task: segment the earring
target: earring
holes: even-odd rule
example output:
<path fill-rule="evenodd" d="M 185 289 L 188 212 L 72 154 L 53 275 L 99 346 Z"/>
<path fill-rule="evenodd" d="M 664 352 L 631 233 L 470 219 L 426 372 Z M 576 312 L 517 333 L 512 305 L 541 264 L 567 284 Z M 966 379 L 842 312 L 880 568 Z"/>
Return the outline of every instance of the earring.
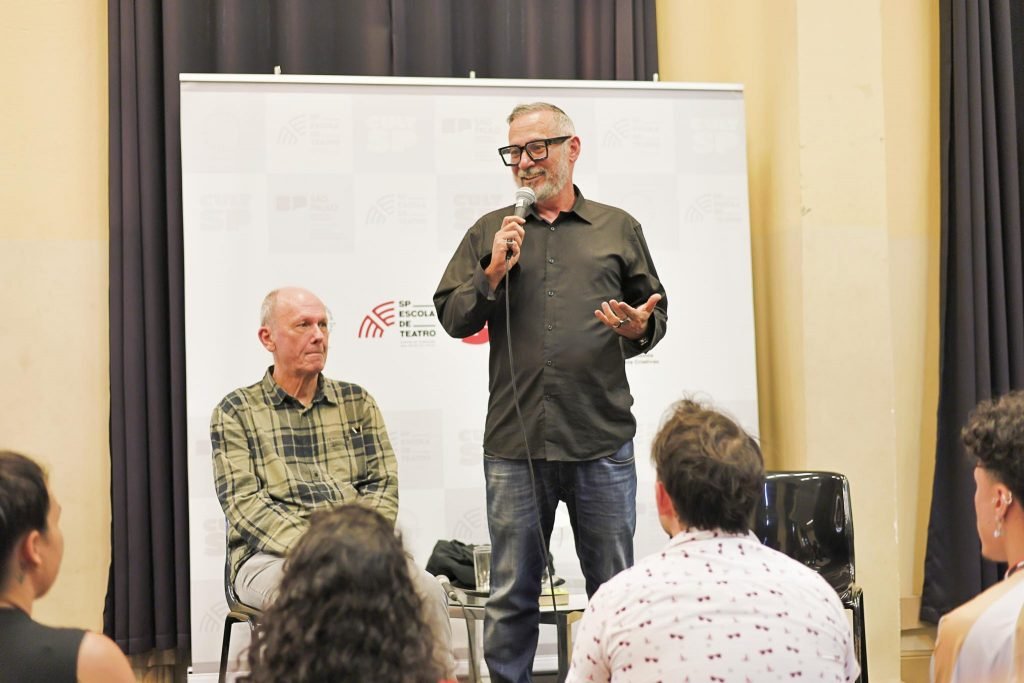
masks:
<path fill-rule="evenodd" d="M 998 538 L 1002 537 L 1003 533 L 1003 520 L 1001 517 L 996 519 L 996 526 L 993 532 L 993 537 Z"/>

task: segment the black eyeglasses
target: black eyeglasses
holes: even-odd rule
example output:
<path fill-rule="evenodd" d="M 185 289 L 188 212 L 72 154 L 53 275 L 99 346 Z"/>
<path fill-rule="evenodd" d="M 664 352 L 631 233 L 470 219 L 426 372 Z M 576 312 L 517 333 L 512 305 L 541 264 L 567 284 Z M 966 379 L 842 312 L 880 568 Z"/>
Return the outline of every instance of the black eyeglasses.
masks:
<path fill-rule="evenodd" d="M 522 146 L 516 145 L 511 145 L 499 148 L 498 152 L 506 166 L 513 166 L 519 164 L 521 160 L 522 154 L 524 150 L 531 160 L 535 162 L 545 160 L 548 156 L 548 146 L 552 144 L 560 144 L 571 138 L 571 134 L 558 137 L 531 141 Z"/>

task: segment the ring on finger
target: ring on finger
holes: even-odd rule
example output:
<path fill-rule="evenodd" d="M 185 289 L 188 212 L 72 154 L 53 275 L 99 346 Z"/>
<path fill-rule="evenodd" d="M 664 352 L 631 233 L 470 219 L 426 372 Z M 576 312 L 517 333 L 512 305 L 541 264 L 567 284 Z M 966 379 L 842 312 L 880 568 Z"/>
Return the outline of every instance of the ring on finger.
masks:
<path fill-rule="evenodd" d="M 614 327 L 619 328 L 631 320 L 627 317 L 624 318 L 619 318 L 617 323 Z"/>

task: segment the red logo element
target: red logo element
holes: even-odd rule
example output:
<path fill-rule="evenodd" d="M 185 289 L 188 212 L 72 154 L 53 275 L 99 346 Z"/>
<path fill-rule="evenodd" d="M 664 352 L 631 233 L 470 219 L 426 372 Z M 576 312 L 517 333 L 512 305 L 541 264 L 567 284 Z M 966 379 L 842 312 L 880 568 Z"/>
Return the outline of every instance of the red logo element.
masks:
<path fill-rule="evenodd" d="M 474 345 L 486 344 L 489 343 L 489 332 L 486 322 L 485 325 L 480 331 L 461 340 L 464 343 Z"/>
<path fill-rule="evenodd" d="M 384 328 L 390 327 L 394 324 L 395 314 L 395 304 L 394 300 L 390 300 L 381 303 L 374 307 L 362 320 L 359 328 L 358 337 L 363 338 L 371 337 L 376 338 L 382 337 L 384 333 Z"/>

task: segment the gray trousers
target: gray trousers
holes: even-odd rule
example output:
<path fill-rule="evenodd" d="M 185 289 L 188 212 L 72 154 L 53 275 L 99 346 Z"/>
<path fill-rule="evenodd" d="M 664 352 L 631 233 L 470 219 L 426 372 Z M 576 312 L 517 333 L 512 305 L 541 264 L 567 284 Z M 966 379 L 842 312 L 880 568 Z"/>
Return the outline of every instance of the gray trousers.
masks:
<path fill-rule="evenodd" d="M 419 567 L 409 558 L 408 565 L 414 588 L 421 600 L 423 607 L 422 616 L 433 637 L 435 657 L 444 667 L 446 678 L 455 680 L 455 661 L 453 652 L 451 624 L 448 612 L 447 597 L 442 587 L 435 577 Z M 238 571 L 234 582 L 236 594 L 242 603 L 264 610 L 276 597 L 283 574 L 284 558 L 266 553 L 256 553 L 242 564 Z"/>

